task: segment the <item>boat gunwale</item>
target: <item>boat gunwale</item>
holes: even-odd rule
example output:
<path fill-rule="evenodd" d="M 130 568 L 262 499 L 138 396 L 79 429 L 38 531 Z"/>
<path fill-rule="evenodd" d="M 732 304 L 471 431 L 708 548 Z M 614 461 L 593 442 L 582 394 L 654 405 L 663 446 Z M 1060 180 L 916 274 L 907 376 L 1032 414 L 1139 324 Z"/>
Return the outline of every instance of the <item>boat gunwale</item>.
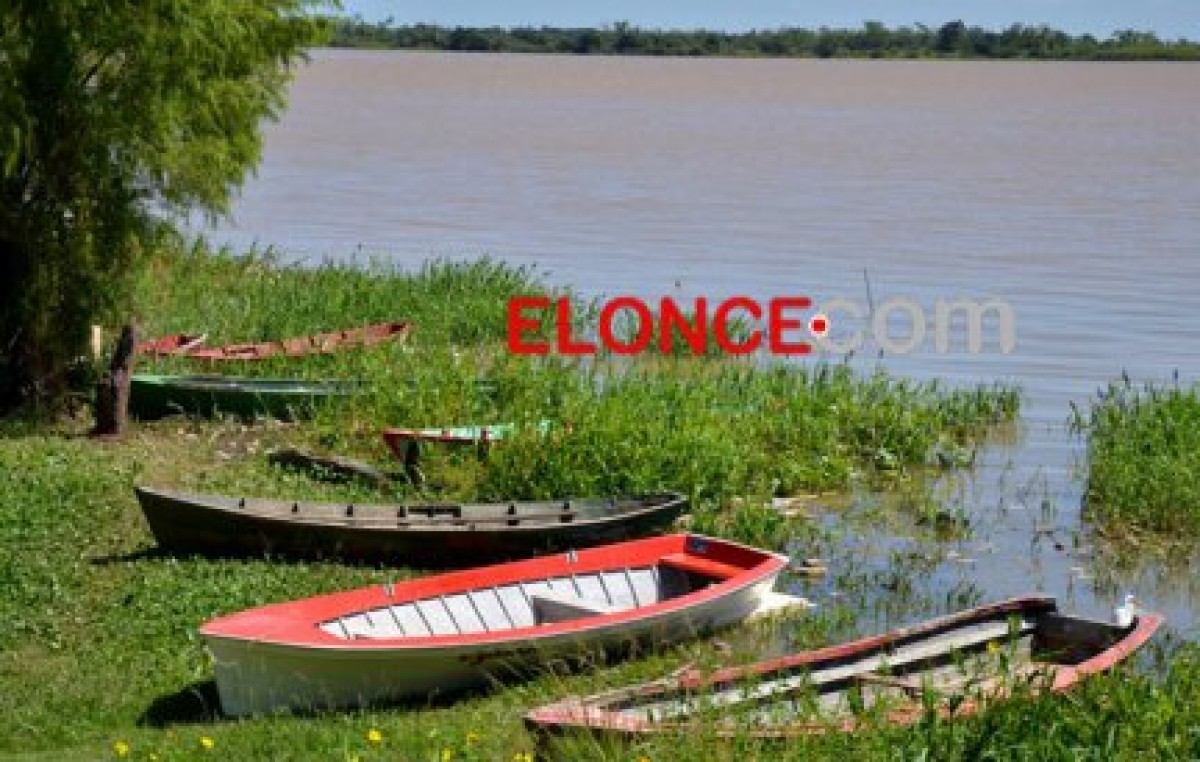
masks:
<path fill-rule="evenodd" d="M 1013 614 L 1042 609 L 1042 613 L 1058 612 L 1055 597 L 1035 594 L 993 603 L 847 642 L 805 651 L 749 665 L 722 668 L 706 674 L 692 669 L 679 675 L 581 697 L 571 696 L 526 713 L 525 724 L 539 732 L 561 732 L 572 730 L 639 735 L 686 731 L 695 727 L 692 722 L 652 721 L 603 708 L 618 700 L 661 695 L 682 690 L 703 690 L 720 684 L 756 678 L 813 664 L 866 654 L 904 640 L 915 639 L 1004 614 Z M 1052 665 L 1054 675 L 1047 692 L 1056 694 L 1068 691 L 1090 675 L 1109 670 L 1126 659 L 1149 640 L 1165 620 L 1159 613 L 1147 612 L 1138 616 L 1120 639 L 1093 656 L 1075 665 Z M 862 725 L 852 717 L 841 721 L 781 723 L 775 727 L 734 731 L 719 730 L 717 735 L 783 739 L 833 731 L 852 732 Z M 912 724 L 924 716 L 925 708 L 911 702 L 887 714 L 885 725 L 902 726 Z M 964 717 L 977 713 L 985 703 L 970 697 L 953 709 L 940 705 L 936 712 L 943 718 Z M 1067 617 L 1087 621 L 1081 617 Z"/>
<path fill-rule="evenodd" d="M 337 380 L 311 380 L 291 378 L 263 377 L 216 374 L 179 374 L 135 373 L 130 376 L 131 382 L 162 388 L 173 388 L 183 391 L 208 394 L 267 395 L 281 396 L 285 395 L 308 396 L 351 395 L 360 390 L 356 386 Z M 215 385 L 218 381 L 224 385 Z"/>
<path fill-rule="evenodd" d="M 384 427 L 381 431 L 381 435 L 387 445 L 393 449 L 402 444 L 409 442 L 431 442 L 461 444 L 476 444 L 493 443 L 508 438 L 517 428 L 516 424 L 494 424 L 490 425 L 442 427 L 410 428 L 390 426 Z M 462 434 L 463 431 L 478 431 L 477 435 Z"/>
<path fill-rule="evenodd" d="M 345 655 L 433 650 L 444 651 L 525 643 L 532 649 L 547 641 L 574 635 L 603 636 L 603 632 L 632 624 L 649 628 L 672 615 L 714 603 L 777 577 L 788 564 L 786 555 L 700 534 L 683 533 L 654 537 L 434 575 L 264 606 L 212 619 L 199 629 L 205 639 L 292 651 L 327 652 Z M 676 597 L 649 605 L 589 617 L 509 629 L 457 634 L 346 639 L 324 631 L 319 625 L 334 619 L 399 604 L 515 583 L 655 565 L 666 555 L 689 552 L 693 541 L 758 557 L 739 574 Z M 271 628 L 258 633 L 242 631 L 247 620 L 254 626 L 261 618 Z M 622 548 L 621 563 L 606 562 L 615 548 Z"/>

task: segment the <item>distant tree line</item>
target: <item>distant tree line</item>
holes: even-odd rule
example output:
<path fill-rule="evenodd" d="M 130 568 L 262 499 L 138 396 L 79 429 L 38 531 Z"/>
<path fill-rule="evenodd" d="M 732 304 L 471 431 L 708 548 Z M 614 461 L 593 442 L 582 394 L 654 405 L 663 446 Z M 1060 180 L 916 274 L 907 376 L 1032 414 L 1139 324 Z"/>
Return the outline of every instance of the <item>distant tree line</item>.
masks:
<path fill-rule="evenodd" d="M 867 21 L 860 29 L 796 28 L 732 33 L 698 30 L 647 30 L 623 21 L 603 28 L 509 27 L 445 27 L 425 24 L 394 26 L 391 19 L 375 24 L 356 18 L 338 20 L 331 45 L 338 47 L 606 55 L 838 58 L 957 58 L 1063 60 L 1200 60 L 1200 44 L 1186 40 L 1166 41 L 1151 32 L 1119 31 L 1102 40 L 1090 34 L 1072 35 L 1041 25 L 1015 24 L 998 33 L 956 20 L 935 28 L 919 24 L 889 28 L 877 21 Z"/>

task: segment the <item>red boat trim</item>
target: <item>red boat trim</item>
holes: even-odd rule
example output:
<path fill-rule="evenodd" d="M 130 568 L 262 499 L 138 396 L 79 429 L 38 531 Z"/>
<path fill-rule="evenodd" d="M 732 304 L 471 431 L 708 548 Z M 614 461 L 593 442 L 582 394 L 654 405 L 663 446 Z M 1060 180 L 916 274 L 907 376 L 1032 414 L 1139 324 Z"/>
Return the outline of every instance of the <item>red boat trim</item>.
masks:
<path fill-rule="evenodd" d="M 964 621 L 1009 613 L 1018 613 L 1040 608 L 1055 609 L 1055 598 L 1048 596 L 1029 596 L 988 605 L 847 643 L 804 652 L 748 666 L 724 668 L 707 674 L 694 669 L 672 680 L 645 684 L 637 695 L 646 696 L 677 689 L 689 690 L 702 689 L 717 683 L 736 681 L 751 676 L 758 677 L 812 663 L 852 656 L 856 653 L 878 649 L 894 641 L 953 626 Z M 533 710 L 526 717 L 527 723 L 546 729 L 587 728 L 642 734 L 688 729 L 687 723 L 655 722 L 598 707 L 577 696 Z M 1146 643 L 1164 621 L 1159 614 L 1148 613 L 1137 618 L 1134 628 L 1119 641 L 1095 656 L 1077 665 L 1056 665 L 1050 692 L 1061 693 L 1071 689 L 1089 675 L 1112 669 Z M 745 731 L 744 735 L 774 738 L 808 735 L 836 730 L 853 731 L 860 725 L 852 719 L 843 722 L 817 723 L 798 723 L 769 730 Z M 887 715 L 888 724 L 901 726 L 914 723 L 924 715 L 924 707 L 915 705 Z M 981 702 L 969 698 L 952 711 L 945 707 L 938 709 L 944 718 L 969 716 L 981 710 Z"/>
<path fill-rule="evenodd" d="M 482 444 L 495 441 L 487 426 L 479 428 L 479 435 L 464 435 L 454 433 L 452 429 L 411 429 L 391 427 L 384 428 L 381 433 L 383 438 L 396 457 L 403 459 L 405 455 L 404 448 L 405 443 L 417 441 L 434 442 L 449 444 Z"/>
<path fill-rule="evenodd" d="M 413 328 L 409 322 L 386 322 L 333 332 L 276 341 L 232 344 L 220 347 L 203 347 L 204 335 L 178 334 L 141 342 L 135 348 L 136 353 L 160 356 L 177 356 L 200 360 L 219 361 L 259 360 L 274 357 L 298 357 L 317 354 L 327 354 L 346 348 L 371 346 L 390 340 L 405 339 Z"/>
<path fill-rule="evenodd" d="M 292 647 L 346 651 L 396 650 L 525 643 L 552 636 L 601 630 L 701 605 L 776 576 L 786 565 L 786 557 L 764 550 L 699 535 L 678 534 L 650 538 L 398 582 L 393 585 L 390 598 L 382 585 L 261 607 L 212 620 L 201 628 L 202 636 Z M 696 561 L 710 560 L 735 574 L 699 591 L 645 607 L 573 620 L 501 631 L 410 637 L 345 639 L 321 630 L 320 624 L 349 614 L 422 599 L 517 582 L 583 573 L 649 566 L 674 553 L 694 556 Z"/>

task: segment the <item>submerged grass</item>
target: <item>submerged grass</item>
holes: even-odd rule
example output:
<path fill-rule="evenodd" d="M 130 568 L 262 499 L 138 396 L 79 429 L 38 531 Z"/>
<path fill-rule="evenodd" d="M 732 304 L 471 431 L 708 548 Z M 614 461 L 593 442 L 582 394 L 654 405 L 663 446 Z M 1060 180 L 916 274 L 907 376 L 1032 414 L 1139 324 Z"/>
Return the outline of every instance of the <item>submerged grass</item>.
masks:
<path fill-rule="evenodd" d="M 131 492 L 137 483 L 186 486 L 201 491 L 364 500 L 541 497 L 673 488 L 695 497 L 694 527 L 763 545 L 810 547 L 818 530 L 759 507 L 769 495 L 843 488 L 858 480 L 902 481 L 915 468 L 938 464 L 934 453 L 970 446 L 989 424 L 1015 415 L 1017 394 L 1004 388 L 957 391 L 822 364 L 768 367 L 710 359 L 572 361 L 511 356 L 503 350 L 505 302 L 509 296 L 549 291 L 533 274 L 494 262 L 436 263 L 410 274 L 381 265 L 292 268 L 262 256 L 244 258 L 195 251 L 165 258 L 142 294 L 144 333 L 206 332 L 212 344 L 282 338 L 384 320 L 409 319 L 417 326 L 411 342 L 301 361 L 246 366 L 242 373 L 360 380 L 369 392 L 303 423 L 177 418 L 134 424 L 124 441 L 106 444 L 85 439 L 83 419 L 37 428 L 16 421 L 0 424 L 0 609 L 0 756 L 53 759 L 319 759 L 527 760 L 536 751 L 519 718 L 527 709 L 570 692 L 589 692 L 660 675 L 687 662 L 713 665 L 727 658 L 703 643 L 659 650 L 585 674 L 554 675 L 447 704 L 224 722 L 217 717 L 211 667 L 195 629 L 212 616 L 266 603 L 409 576 L 416 570 L 260 559 L 231 561 L 169 556 L 156 551 Z M 806 758 L 865 757 L 1011 758 L 1016 747 L 1049 758 L 1067 748 L 1120 757 L 1143 741 L 1167 758 L 1195 748 L 1197 667 L 1192 656 L 1178 660 L 1164 678 L 1106 679 L 1076 698 L 1039 701 L 962 724 L 931 723 L 912 731 L 806 741 L 784 748 L 692 737 L 610 748 L 581 741 L 565 756 L 582 759 Z M 396 474 L 400 470 L 379 439 L 379 427 L 518 423 L 518 433 L 483 457 L 474 450 L 425 449 L 428 482 L 419 488 L 401 479 L 381 491 L 360 485 L 328 485 L 266 463 L 271 447 L 296 446 L 355 455 Z M 789 634 L 796 647 L 821 645 L 846 632 L 855 612 L 833 607 L 802 618 Z M 139 363 L 139 369 L 195 372 L 197 367 L 174 360 Z"/>
<path fill-rule="evenodd" d="M 1089 469 L 1086 496 L 1088 512 L 1100 522 L 1130 526 L 1159 533 L 1180 533 L 1191 538 L 1200 533 L 1200 388 L 1166 384 L 1135 385 L 1126 377 L 1102 390 L 1086 411 L 1074 411 L 1072 426 L 1087 436 Z"/>

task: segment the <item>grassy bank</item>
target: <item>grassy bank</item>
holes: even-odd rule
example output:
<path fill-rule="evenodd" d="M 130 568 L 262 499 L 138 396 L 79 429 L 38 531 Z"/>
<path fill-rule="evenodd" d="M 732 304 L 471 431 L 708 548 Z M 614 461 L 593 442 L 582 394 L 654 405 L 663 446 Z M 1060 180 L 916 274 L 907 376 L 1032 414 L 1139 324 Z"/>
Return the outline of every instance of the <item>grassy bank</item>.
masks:
<path fill-rule="evenodd" d="M 864 378 L 845 366 L 818 364 L 765 368 L 753 363 L 705 359 L 541 358 L 512 355 L 503 349 L 506 299 L 517 294 L 545 292 L 533 273 L 490 262 L 432 264 L 411 275 L 379 265 L 366 267 L 285 268 L 264 259 L 215 258 L 199 252 L 167 263 L 147 283 L 143 321 L 146 335 L 204 331 L 210 344 L 303 334 L 376 320 L 409 319 L 417 326 L 408 344 L 297 361 L 283 360 L 252 364 L 240 373 L 354 380 L 367 391 L 351 405 L 323 410 L 312 424 L 292 434 L 310 444 L 392 464 L 379 439 L 380 426 L 433 427 L 503 423 L 518 424 L 518 435 L 493 453 L 485 469 L 472 453 L 427 450 L 428 492 L 459 498 L 528 498 L 673 488 L 718 504 L 731 497 L 846 488 L 855 479 L 895 479 L 911 467 L 967 455 L 971 441 L 993 423 L 1015 416 L 1018 394 L 1010 388 L 950 390 L 881 375 Z M 141 362 L 142 370 L 194 372 L 184 360 Z M 550 420 L 551 449 L 538 424 Z M 397 497 L 411 496 L 410 485 L 396 484 Z M 186 279 L 172 276 L 171 270 L 188 272 Z"/>
<path fill-rule="evenodd" d="M 1200 389 L 1170 384 L 1135 386 L 1127 378 L 1104 389 L 1085 411 L 1074 412 L 1073 427 L 1087 436 L 1089 469 L 1086 495 L 1088 511 L 1098 521 L 1154 531 L 1192 536 L 1200 533 Z"/>
<path fill-rule="evenodd" d="M 410 319 L 418 326 L 410 344 L 250 368 L 254 374 L 357 379 L 370 392 L 304 423 L 174 418 L 135 425 L 121 443 L 86 440 L 84 417 L 36 425 L 10 420 L 0 430 L 0 606 L 0 757 L 92 760 L 122 756 L 139 759 L 523 760 L 534 750 L 518 719 L 526 709 L 570 692 L 590 691 L 655 676 L 688 662 L 712 665 L 725 658 L 710 644 L 690 644 L 580 675 L 554 675 L 440 706 L 228 721 L 218 719 L 209 661 L 195 633 L 198 625 L 217 613 L 406 576 L 414 570 L 260 560 L 220 561 L 159 554 L 136 507 L 131 486 L 146 483 L 250 494 L 371 499 L 527 497 L 675 488 L 695 496 L 697 527 L 753 542 L 810 547 L 824 530 L 810 523 L 792 523 L 756 506 L 769 495 L 843 488 L 861 480 L 891 482 L 969 449 L 990 423 L 1013 416 L 1017 397 L 1009 389 L 951 391 L 882 376 L 860 377 L 839 366 L 774 368 L 712 360 L 580 363 L 512 357 L 502 350 L 504 299 L 546 290 L 534 275 L 492 262 L 432 265 L 412 274 L 381 266 L 291 269 L 262 258 L 213 257 L 199 252 L 165 259 L 144 285 L 142 322 L 148 336 L 183 330 L 208 332 L 210 343 L 275 338 L 388 319 Z M 944 758 L 1014 757 L 1016 747 L 1053 759 L 1076 747 L 1098 758 L 1128 754 L 1141 743 L 1155 743 L 1165 758 L 1195 749 L 1197 661 L 1180 658 L 1166 677 L 1099 681 L 1078 696 L 1018 706 L 968 723 L 805 742 L 780 751 L 745 742 L 718 745 L 700 737 L 611 750 L 584 743 L 563 751 L 573 758 L 648 759 L 917 756 Z M 396 472 L 377 434 L 380 425 L 422 426 L 502 421 L 529 425 L 484 460 L 469 452 L 427 451 L 427 483 L 419 489 L 401 480 L 382 490 L 354 485 L 328 485 L 267 464 L 265 452 L 285 444 L 352 454 Z M 851 603 L 824 608 L 784 626 L 797 646 L 825 644 L 852 631 L 856 610 Z M 142 369 L 196 369 L 174 360 L 142 364 Z M 556 422 L 545 436 L 533 424 L 541 419 Z"/>

